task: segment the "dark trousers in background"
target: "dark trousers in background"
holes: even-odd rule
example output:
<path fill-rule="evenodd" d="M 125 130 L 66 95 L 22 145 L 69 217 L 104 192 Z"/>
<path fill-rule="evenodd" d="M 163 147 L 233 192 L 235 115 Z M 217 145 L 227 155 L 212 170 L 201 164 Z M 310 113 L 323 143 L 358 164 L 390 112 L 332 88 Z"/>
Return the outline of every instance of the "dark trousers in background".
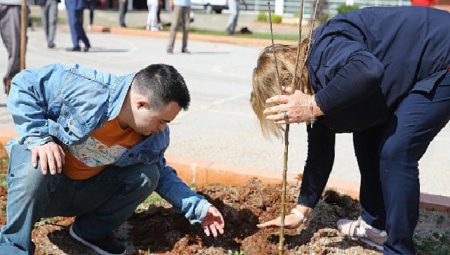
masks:
<path fill-rule="evenodd" d="M 1 37 L 6 48 L 8 55 L 8 61 L 5 74 L 3 80 L 5 91 L 7 94 L 9 91 L 9 87 L 11 80 L 20 70 L 20 41 L 21 5 L 10 5 L 0 4 L 0 31 Z"/>
<path fill-rule="evenodd" d="M 89 25 L 91 25 L 92 27 L 94 20 L 94 13 L 96 6 L 96 1 L 94 0 L 87 0 L 86 3 L 86 5 L 89 10 Z"/>
<path fill-rule="evenodd" d="M 450 76 L 448 72 L 445 78 L 429 92 L 423 91 L 413 91 L 402 101 L 389 122 L 382 143 L 380 157 L 380 175 L 386 211 L 386 230 L 388 234 L 388 238 L 384 245 L 384 254 L 415 254 L 413 239 L 413 233 L 418 221 L 420 190 L 418 162 L 425 152 L 431 142 L 438 133 L 447 123 L 450 117 Z"/>
<path fill-rule="evenodd" d="M 128 1 L 126 0 L 119 0 L 119 26 L 124 27 L 126 27 L 125 21 L 125 17 L 127 12 L 128 6 L 127 8 Z"/>
<path fill-rule="evenodd" d="M 75 48 L 79 48 L 79 41 L 81 40 L 84 44 L 85 47 L 90 48 L 90 44 L 89 40 L 86 35 L 85 31 L 83 27 L 83 9 L 77 10 L 73 10 L 68 8 L 67 11 L 69 20 L 69 24 L 70 28 L 72 41 L 74 49 Z"/>
<path fill-rule="evenodd" d="M 189 29 L 190 17 L 190 7 L 180 6 L 175 6 L 173 11 L 172 14 L 172 20 L 170 30 L 169 43 L 167 49 L 168 50 L 173 50 L 176 37 L 176 29 L 177 31 L 179 25 L 181 25 L 183 31 L 182 44 L 182 51 L 186 51 L 187 49 L 187 45 Z"/>

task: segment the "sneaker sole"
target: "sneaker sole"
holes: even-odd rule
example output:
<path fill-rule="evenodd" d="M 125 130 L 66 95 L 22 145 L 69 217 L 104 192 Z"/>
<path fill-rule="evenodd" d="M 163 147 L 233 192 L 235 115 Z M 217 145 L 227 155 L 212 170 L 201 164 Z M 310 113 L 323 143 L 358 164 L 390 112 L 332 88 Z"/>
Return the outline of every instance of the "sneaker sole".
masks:
<path fill-rule="evenodd" d="M 71 225 L 69 231 L 70 236 L 76 240 L 80 242 L 84 245 L 90 248 L 101 255 L 125 255 L 126 253 L 126 251 L 122 253 L 110 253 L 106 252 L 98 247 L 86 241 L 77 235 L 73 230 L 73 225 Z"/>
<path fill-rule="evenodd" d="M 357 238 L 348 236 L 346 236 L 352 240 L 357 241 L 358 241 L 362 242 L 367 245 L 378 250 L 379 251 L 383 252 L 384 250 L 383 246 L 372 241 L 372 240 L 365 238 Z"/>

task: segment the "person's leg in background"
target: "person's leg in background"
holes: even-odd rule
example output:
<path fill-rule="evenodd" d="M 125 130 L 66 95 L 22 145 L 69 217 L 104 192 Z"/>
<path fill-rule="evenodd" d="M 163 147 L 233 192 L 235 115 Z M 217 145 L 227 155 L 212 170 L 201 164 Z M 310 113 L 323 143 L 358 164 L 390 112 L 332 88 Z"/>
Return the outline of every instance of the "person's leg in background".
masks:
<path fill-rule="evenodd" d="M 172 52 L 173 54 L 173 50 L 176 37 L 176 33 L 181 16 L 182 8 L 183 7 L 175 5 L 173 10 L 172 13 L 172 19 L 170 29 L 169 42 L 167 48 L 167 53 L 171 54 Z"/>
<path fill-rule="evenodd" d="M 94 20 L 94 14 L 96 6 L 96 1 L 94 0 L 90 0 L 88 1 L 89 13 L 89 26 L 90 28 L 93 24 Z"/>
<path fill-rule="evenodd" d="M 159 7 L 159 3 L 158 5 L 159 0 L 147 0 L 148 14 L 147 20 L 146 29 L 152 31 L 159 31 L 159 28 L 157 18 L 157 14 Z"/>
<path fill-rule="evenodd" d="M 126 0 L 119 0 L 119 26 L 122 27 L 126 27 L 125 18 L 127 11 L 127 5 L 128 1 Z"/>
<path fill-rule="evenodd" d="M 45 4 L 40 6 L 41 14 L 41 21 L 42 27 L 44 31 L 46 38 L 47 42 L 47 46 L 49 43 L 49 38 L 48 40 L 49 30 L 49 9 L 50 5 L 49 2 L 51 1 L 46 1 Z"/>
<path fill-rule="evenodd" d="M 164 8 L 164 1 L 162 0 L 158 0 L 157 16 L 157 20 L 158 26 L 160 30 L 163 30 L 163 26 L 162 21 L 160 15 L 162 8 Z"/>
<path fill-rule="evenodd" d="M 188 39 L 190 20 L 190 7 L 182 7 L 181 19 L 183 32 L 182 45 L 182 53 L 190 53 L 188 49 L 187 50 Z"/>
<path fill-rule="evenodd" d="M 159 31 L 158 23 L 157 18 L 157 14 L 159 7 L 159 0 L 148 0 L 148 2 L 150 2 L 149 8 L 149 12 L 150 24 L 148 24 L 150 28 L 151 31 Z"/>
<path fill-rule="evenodd" d="M 70 51 L 81 51 L 81 49 L 79 45 L 79 40 L 80 40 L 76 26 L 77 19 L 77 10 L 73 10 L 72 8 L 68 8 L 67 3 L 66 6 L 69 24 L 71 35 L 72 42 L 73 46 L 71 50 L 70 48 Z"/>
<path fill-rule="evenodd" d="M 386 210 L 386 229 L 388 238 L 384 245 L 384 254 L 388 255 L 395 254 L 401 254 L 406 255 L 415 254 L 413 239 L 413 233 L 418 221 L 420 192 L 418 162 L 433 139 L 446 124 L 450 117 L 450 77 L 448 73 L 446 78 L 430 92 L 415 91 L 410 93 L 400 104 L 389 123 L 382 144 L 382 148 L 380 156 L 380 174 Z"/>
<path fill-rule="evenodd" d="M 240 4 L 240 0 L 229 0 L 228 3 L 229 11 L 230 13 L 226 29 L 226 34 L 233 35 L 235 32 L 237 25 L 239 14 Z"/>
<path fill-rule="evenodd" d="M 0 4 L 0 33 L 4 44 L 7 50 L 8 54 L 8 62 L 5 74 L 3 80 L 5 93 L 8 94 L 10 88 L 12 77 L 20 71 L 20 36 L 21 10 L 21 6 L 15 5 L 6 5 Z"/>
<path fill-rule="evenodd" d="M 151 26 L 151 8 L 152 8 L 151 4 L 151 0 L 147 0 L 147 4 L 148 12 L 146 26 L 146 30 L 150 30 Z"/>
<path fill-rule="evenodd" d="M 78 34 L 78 38 L 82 41 L 85 47 L 84 46 L 83 51 L 87 52 L 91 46 L 88 38 L 83 27 L 83 9 L 79 9 L 81 10 L 76 10 L 75 13 L 76 17 L 75 18 L 75 24 L 76 33 Z"/>
<path fill-rule="evenodd" d="M 55 47 L 55 43 L 54 43 L 57 25 L 58 11 L 58 2 L 55 0 L 51 0 L 53 1 L 47 1 L 46 4 L 47 14 L 46 14 L 48 19 L 47 22 L 46 28 L 47 44 L 48 48 L 53 48 Z"/>

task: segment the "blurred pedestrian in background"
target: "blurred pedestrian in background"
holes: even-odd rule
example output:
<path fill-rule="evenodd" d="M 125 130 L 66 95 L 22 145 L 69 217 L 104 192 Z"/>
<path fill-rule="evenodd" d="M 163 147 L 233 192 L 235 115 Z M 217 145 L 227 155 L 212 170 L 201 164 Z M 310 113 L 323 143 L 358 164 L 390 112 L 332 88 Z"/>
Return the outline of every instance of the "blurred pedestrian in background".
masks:
<path fill-rule="evenodd" d="M 83 52 L 87 52 L 91 46 L 89 40 L 86 35 L 85 31 L 83 27 L 83 11 L 86 5 L 85 0 L 65 0 L 65 5 L 66 5 L 69 22 L 70 29 L 73 46 L 69 51 L 81 51 L 79 43 L 80 39 L 84 45 Z"/>
<path fill-rule="evenodd" d="M 158 20 L 157 16 L 159 7 L 159 0 L 147 0 L 148 14 L 146 29 L 152 31 L 159 31 L 160 29 L 158 25 Z"/>
<path fill-rule="evenodd" d="M 21 17 L 21 0 L 0 0 L 0 33 L 4 44 L 7 50 L 8 54 L 8 63 L 6 68 L 6 72 L 3 78 L 4 90 L 6 94 L 8 94 L 12 78 L 20 71 L 20 39 Z"/>
<path fill-rule="evenodd" d="M 51 48 L 55 48 L 55 43 L 54 43 L 56 31 L 57 24 L 58 10 L 58 4 L 61 0 L 37 0 L 38 5 L 40 5 L 41 13 L 41 20 L 42 26 L 46 36 L 47 44 L 48 48 L 53 49 Z"/>
<path fill-rule="evenodd" d="M 94 20 L 94 13 L 96 6 L 96 1 L 94 0 L 86 0 L 86 6 L 89 10 L 89 21 L 88 28 L 90 29 L 92 27 Z"/>
<path fill-rule="evenodd" d="M 171 22 L 169 42 L 167 49 L 167 53 L 172 54 L 174 46 L 176 35 L 176 31 L 180 23 L 183 31 L 182 44 L 182 48 L 181 53 L 190 53 L 187 48 L 188 36 L 189 31 L 190 15 L 190 7 L 191 3 L 190 0 L 170 0 L 169 4 L 171 8 L 172 12 L 172 22 Z"/>
<path fill-rule="evenodd" d="M 226 29 L 225 33 L 229 35 L 231 35 L 235 34 L 235 31 L 237 26 L 239 14 L 240 6 L 240 0 L 228 0 L 228 8 L 230 13 Z"/>
<path fill-rule="evenodd" d="M 128 1 L 126 0 L 119 0 L 119 26 L 122 27 L 126 27 L 125 20 L 125 18 L 127 11 L 128 6 L 127 8 Z"/>

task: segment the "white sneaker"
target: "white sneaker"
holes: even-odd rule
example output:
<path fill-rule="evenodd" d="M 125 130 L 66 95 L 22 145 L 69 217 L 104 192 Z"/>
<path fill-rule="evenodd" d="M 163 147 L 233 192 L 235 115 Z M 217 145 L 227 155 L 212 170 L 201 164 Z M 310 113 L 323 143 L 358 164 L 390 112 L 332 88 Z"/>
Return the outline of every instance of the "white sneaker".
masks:
<path fill-rule="evenodd" d="M 161 30 L 157 27 L 151 27 L 150 31 L 159 31 Z"/>
<path fill-rule="evenodd" d="M 339 231 L 343 234 L 349 237 L 354 240 L 359 240 L 380 251 L 383 251 L 383 244 L 387 238 L 387 233 L 384 231 L 373 227 L 368 224 L 360 217 L 356 220 L 342 219 L 338 220 L 337 225 Z"/>

